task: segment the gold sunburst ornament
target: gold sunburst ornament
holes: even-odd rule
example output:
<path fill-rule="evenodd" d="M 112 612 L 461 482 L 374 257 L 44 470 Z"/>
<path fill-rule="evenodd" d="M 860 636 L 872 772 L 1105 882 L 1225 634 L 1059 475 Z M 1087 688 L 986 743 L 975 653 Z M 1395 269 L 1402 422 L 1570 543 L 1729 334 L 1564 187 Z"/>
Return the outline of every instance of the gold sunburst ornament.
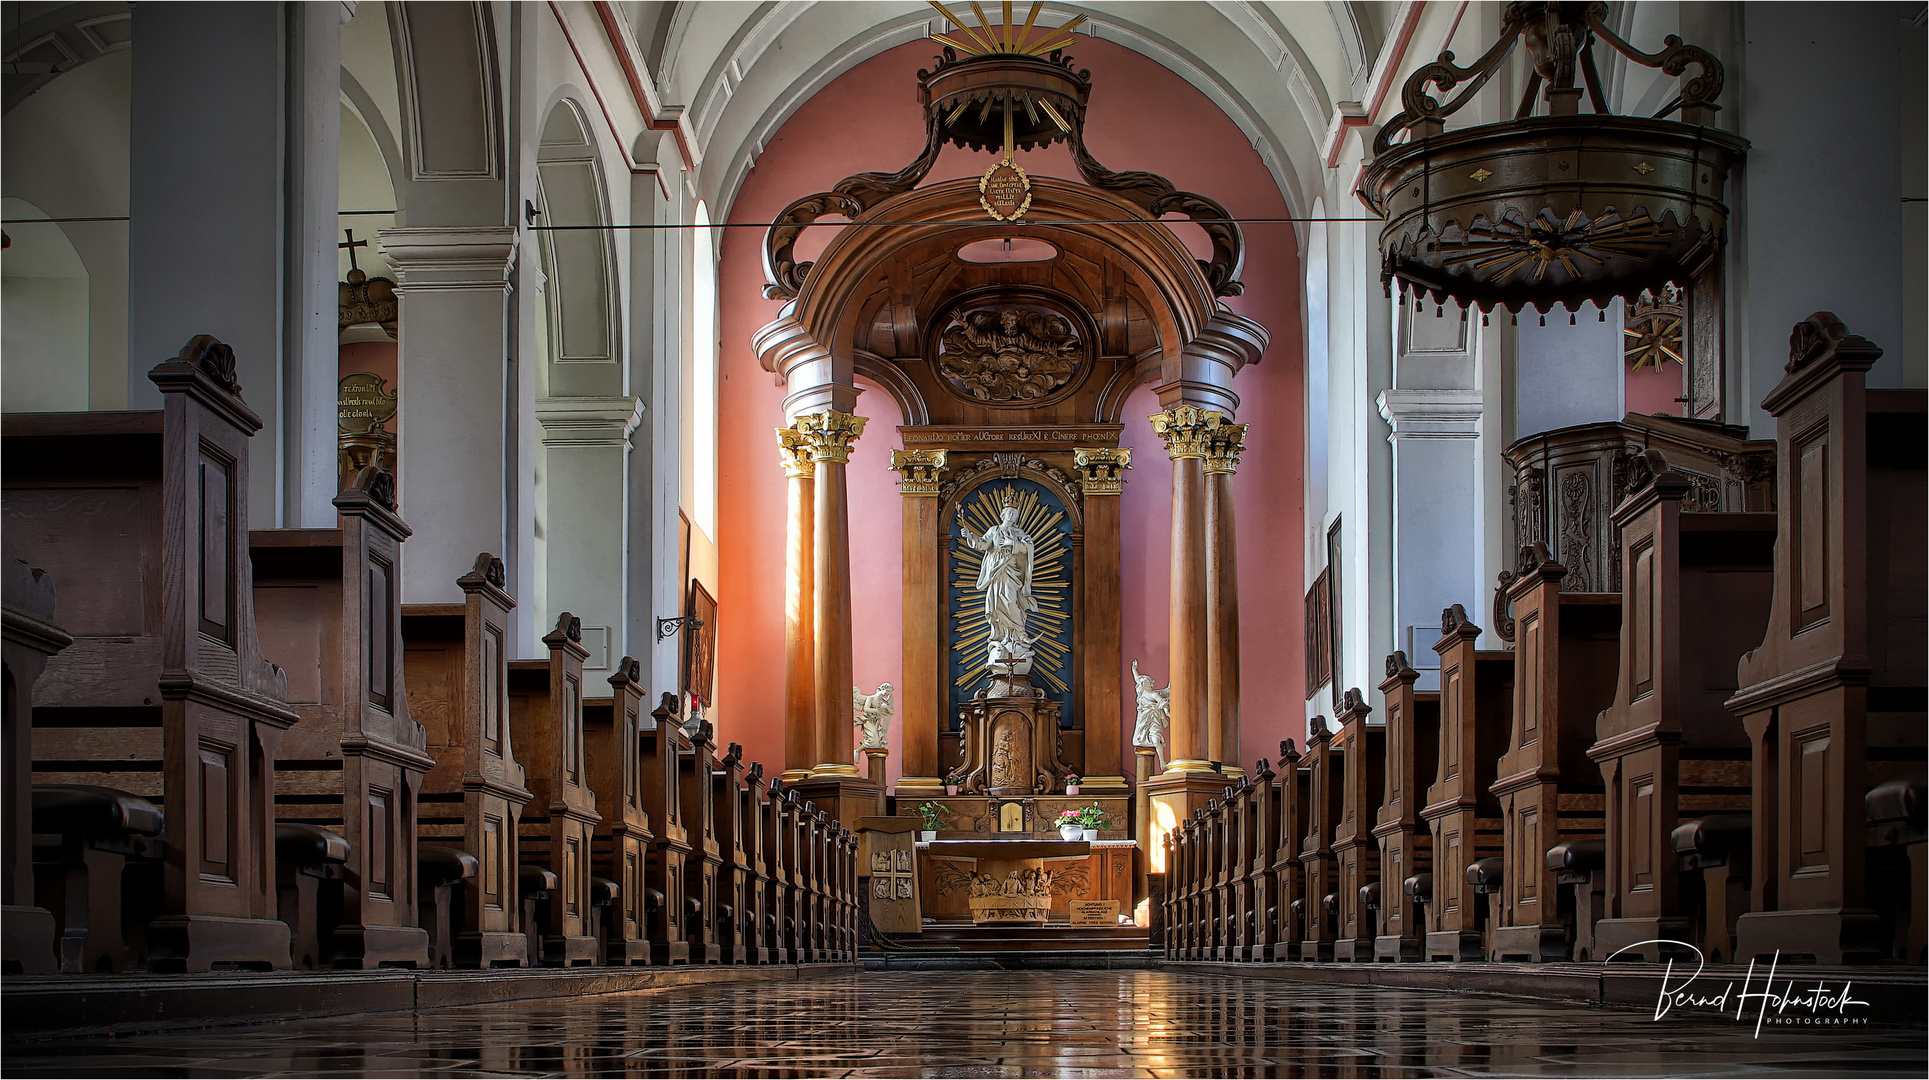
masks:
<path fill-rule="evenodd" d="M 1631 308 L 1624 326 L 1624 354 L 1632 372 L 1638 372 L 1648 365 L 1658 372 L 1663 370 L 1668 360 L 1683 364 L 1685 321 L 1679 290 L 1670 283 L 1658 297 L 1653 292 L 1644 292 L 1639 301 Z"/>
<path fill-rule="evenodd" d="M 1033 539 L 1031 593 L 1039 608 L 1029 613 L 1029 635 L 1036 662 L 1031 674 L 1060 694 L 1069 690 L 1069 646 L 1063 631 L 1071 620 L 1070 549 L 1063 528 L 1067 511 L 1052 507 L 1035 492 L 1012 485 L 985 484 L 957 509 L 959 525 L 981 535 L 998 524 L 1006 507 L 1018 509 L 1018 526 Z M 983 555 L 960 543 L 952 552 L 952 650 L 958 662 L 954 689 L 962 690 L 987 674 L 992 627 L 984 611 L 984 593 L 976 587 Z"/>

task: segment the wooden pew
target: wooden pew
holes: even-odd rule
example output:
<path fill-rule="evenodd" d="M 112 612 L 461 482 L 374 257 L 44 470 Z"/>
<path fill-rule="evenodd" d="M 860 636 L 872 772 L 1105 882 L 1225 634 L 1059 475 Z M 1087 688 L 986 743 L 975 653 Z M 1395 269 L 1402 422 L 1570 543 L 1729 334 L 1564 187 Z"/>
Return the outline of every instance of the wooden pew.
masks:
<path fill-rule="evenodd" d="M 717 886 L 719 908 L 717 915 L 718 942 L 724 963 L 740 964 L 749 963 L 753 922 L 751 917 L 752 871 L 748 850 L 750 824 L 747 820 L 743 789 L 747 770 L 742 758 L 742 745 L 732 742 L 713 773 L 711 800 L 722 861 Z"/>
<path fill-rule="evenodd" d="M 1279 785 L 1270 759 L 1262 758 L 1257 761 L 1253 776 L 1253 790 L 1250 820 L 1254 831 L 1250 847 L 1253 920 L 1252 936 L 1243 960 L 1259 962 L 1271 959 L 1278 933 L 1279 903 L 1278 883 L 1273 868 L 1273 860 L 1279 844 Z"/>
<path fill-rule="evenodd" d="M 1367 911 L 1361 890 L 1380 880 L 1380 849 L 1373 832 L 1383 800 L 1386 771 L 1385 755 L 1386 727 L 1367 723 L 1372 711 L 1356 688 L 1344 690 L 1339 733 L 1334 737 L 1335 749 L 1343 758 L 1340 812 L 1333 833 L 1333 848 L 1338 867 L 1338 916 L 1334 960 L 1373 963 L 1378 928 L 1374 913 Z"/>
<path fill-rule="evenodd" d="M 1238 792 L 1237 785 L 1227 785 L 1216 800 L 1209 803 L 1208 820 L 1211 830 L 1208 842 L 1209 850 L 1206 886 L 1207 900 L 1203 930 L 1205 946 L 1204 959 L 1223 961 L 1228 959 L 1233 936 L 1234 862 L 1233 844 L 1236 838 L 1234 802 Z"/>
<path fill-rule="evenodd" d="M 1544 961 L 1569 959 L 1577 936 L 1574 892 L 1561 888 L 1546 860 L 1547 849 L 1569 841 L 1602 838 L 1605 795 L 1586 753 L 1593 740 L 1595 717 L 1613 702 L 1621 617 L 1619 595 L 1562 591 L 1569 569 L 1554 560 L 1543 543 L 1522 547 L 1516 569 L 1501 576 L 1513 609 L 1515 653 L 1513 720 L 1492 792 L 1499 800 L 1503 824 L 1501 910 L 1490 959 Z"/>
<path fill-rule="evenodd" d="M 1865 793 L 1891 779 L 1923 771 L 1925 671 L 1925 410 L 1923 390 L 1867 390 L 1866 373 L 1883 351 L 1823 311 L 1795 326 L 1785 376 L 1761 404 L 1776 420 L 1780 461 L 1772 604 L 1759 645 L 1739 659 L 1738 689 L 1726 705 L 1747 727 L 1756 797 L 1753 802 L 1755 911 L 1739 916 L 1737 961 L 1779 953 L 1828 963 L 1894 957 L 1894 936 L 1885 935 L 1868 891 Z"/>
<path fill-rule="evenodd" d="M 744 783 L 738 797 L 745 835 L 744 847 L 748 860 L 745 897 L 747 962 L 761 964 L 773 963 L 776 945 L 770 915 L 772 886 L 770 869 L 773 855 L 769 825 L 768 796 L 762 762 L 753 762 L 744 774 Z"/>
<path fill-rule="evenodd" d="M 1270 876 L 1270 866 L 1263 867 L 1256 858 L 1258 829 L 1256 815 L 1258 806 L 1257 787 L 1251 774 L 1241 775 L 1235 794 L 1232 850 L 1233 854 L 1234 922 L 1231 928 L 1229 960 L 1246 961 L 1251 959 L 1251 951 L 1256 937 L 1256 878 Z"/>
<path fill-rule="evenodd" d="M 1711 813 L 1746 812 L 1750 801 L 1749 739 L 1739 719 L 1722 706 L 1735 689 L 1735 664 L 1766 623 L 1772 580 L 1775 515 L 1766 513 L 1702 513 L 1683 510 L 1693 484 L 1671 468 L 1656 450 L 1630 461 L 1629 495 L 1614 511 L 1622 536 L 1622 628 L 1614 703 L 1597 717 L 1595 741 L 1587 753 L 1601 771 L 1606 789 L 1607 888 L 1605 917 L 1595 927 L 1598 955 L 1658 960 L 1663 952 L 1686 952 L 1661 941 L 1694 941 L 1679 898 L 1679 868 L 1668 837 L 1681 822 Z"/>
<path fill-rule="evenodd" d="M 596 793 L 596 808 L 601 820 L 592 847 L 593 875 L 615 882 L 619 889 L 603 928 L 602 954 L 604 963 L 620 966 L 649 964 L 651 958 L 645 915 L 646 870 L 653 834 L 644 796 L 644 761 L 639 746 L 646 722 L 641 706 L 644 695 L 639 661 L 625 655 L 609 678 L 610 698 L 586 698 L 582 704 L 589 787 Z"/>
<path fill-rule="evenodd" d="M 723 859 L 711 781 L 716 769 L 714 726 L 705 720 L 688 737 L 688 751 L 681 754 L 679 788 L 683 820 L 690 844 L 685 863 L 684 923 L 683 930 L 693 963 L 716 964 L 722 961 L 719 921 L 719 885 Z"/>
<path fill-rule="evenodd" d="M 678 695 L 666 691 L 651 714 L 652 724 L 639 735 L 645 809 L 654 828 L 646 871 L 645 911 L 653 964 L 678 964 L 690 962 L 691 948 L 685 937 L 684 903 L 687 862 L 691 849 L 681 792 L 682 760 L 690 754 L 690 741 L 680 722 Z"/>
<path fill-rule="evenodd" d="M 1182 838 L 1183 879 L 1181 885 L 1179 912 L 1180 939 L 1179 960 L 1198 960 L 1206 958 L 1203 932 L 1208 872 L 1210 825 L 1207 808 L 1198 808 L 1187 822 Z"/>
<path fill-rule="evenodd" d="M 290 704 L 302 719 L 279 748 L 276 816 L 285 836 L 279 870 L 284 898 L 314 896 L 328 916 L 304 909 L 310 901 L 299 900 L 279 913 L 295 932 L 297 966 L 355 968 L 428 965 L 428 933 L 420 927 L 416 881 L 418 807 L 424 779 L 436 763 L 427 754 L 426 733 L 408 711 L 399 597 L 402 544 L 412 531 L 395 513 L 394 478 L 373 465 L 356 473 L 335 500 L 339 528 L 254 530 L 250 535 L 257 627 L 264 654 L 287 674 Z M 295 854 L 318 838 L 303 837 L 303 826 L 336 832 L 347 842 L 338 874 Z"/>
<path fill-rule="evenodd" d="M 549 652 L 547 658 L 512 661 L 509 666 L 510 722 L 531 795 L 522 814 L 519 832 L 522 861 L 555 873 L 558 883 L 540 907 L 538 924 L 525 930 L 540 937 L 539 957 L 545 965 L 574 966 L 594 964 L 596 957 L 590 895 L 593 838 L 600 820 L 595 793 L 588 785 L 583 718 L 582 664 L 589 652 L 581 643 L 580 619 L 565 611 L 542 641 Z"/>
<path fill-rule="evenodd" d="M 765 848 L 765 934 L 771 962 L 779 964 L 799 963 L 792 939 L 794 896 L 791 841 L 793 830 L 788 818 L 788 792 L 779 779 L 774 778 L 769 782 L 763 809 Z"/>
<path fill-rule="evenodd" d="M 1378 686 L 1386 703 L 1384 791 L 1373 832 L 1380 846 L 1380 907 L 1373 959 L 1387 963 L 1425 960 L 1425 909 L 1407 888 L 1407 881 L 1432 871 L 1432 834 L 1419 815 L 1425 804 L 1425 790 L 1437 772 L 1439 745 L 1439 692 L 1414 689 L 1420 674 L 1411 667 L 1404 652 L 1396 651 L 1386 658 L 1386 679 Z"/>
<path fill-rule="evenodd" d="M 288 928 L 276 918 L 274 834 L 275 756 L 283 734 L 298 718 L 285 704 L 284 675 L 259 655 L 247 546 L 250 440 L 262 423 L 241 397 L 231 348 L 203 334 L 148 374 L 165 399 L 161 412 L 8 415 L 4 422 L 4 529 L 16 552 L 63 583 L 62 623 L 75 642 L 49 659 L 33 693 L 35 781 L 116 789 L 161 804 L 165 865 L 157 888 L 140 890 L 159 910 L 123 959 L 105 958 L 114 968 L 143 963 L 154 971 L 203 971 L 216 964 L 281 969 L 290 964 Z M 93 925 L 119 920 L 119 915 L 93 911 Z"/>
<path fill-rule="evenodd" d="M 516 602 L 508 595 L 502 561 L 485 551 L 456 583 L 465 596 L 461 603 L 404 604 L 402 617 L 408 709 L 425 730 L 428 753 L 436 764 L 422 784 L 418 829 L 420 843 L 468 852 L 478 860 L 476 875 L 464 879 L 450 911 L 450 954 L 458 966 L 486 968 L 523 965 L 528 954 L 527 928 L 522 925 L 520 820 L 531 795 L 525 784 L 525 768 L 518 760 L 510 719 L 508 658 L 511 646 L 508 614 Z"/>
<path fill-rule="evenodd" d="M 838 957 L 841 962 L 850 963 L 856 961 L 858 941 L 857 924 L 859 909 L 859 894 L 857 890 L 858 860 L 858 840 L 850 830 L 839 825 L 839 886 L 840 908 Z"/>
<path fill-rule="evenodd" d="M 811 801 L 805 801 L 801 817 L 799 838 L 805 875 L 803 894 L 806 911 L 806 928 L 805 939 L 808 954 L 813 962 L 825 962 L 830 959 L 829 932 L 827 840 L 825 834 L 829 824 L 828 815 Z"/>
<path fill-rule="evenodd" d="M 1299 959 L 1300 944 L 1305 938 L 1305 871 L 1299 856 L 1307 813 L 1307 784 L 1300 754 L 1291 739 L 1280 742 L 1277 846 L 1273 859 L 1278 918 L 1275 940 L 1269 961 L 1295 961 Z"/>
<path fill-rule="evenodd" d="M 1440 730 L 1438 769 L 1420 814 L 1432 836 L 1433 868 L 1425 952 L 1428 959 L 1473 960 L 1482 958 L 1486 903 L 1480 900 L 1467 876 L 1468 867 L 1481 859 L 1499 856 L 1503 845 L 1499 803 L 1491 791 L 1510 723 L 1514 654 L 1480 651 L 1474 646 L 1482 630 L 1469 620 L 1462 605 L 1453 605 L 1442 614 L 1442 636 L 1434 648 L 1440 656 Z"/>
<path fill-rule="evenodd" d="M 0 751 L 4 752 L 3 772 L 5 789 L 4 861 L 0 872 L 0 952 L 6 974 L 51 974 L 61 969 L 54 947 L 59 930 L 53 912 L 36 904 L 32 817 L 32 722 L 33 688 L 49 658 L 73 643 L 73 638 L 57 624 L 55 584 L 50 576 L 16 558 L 5 538 L 0 536 L 0 623 L 4 628 L 4 712 L 0 714 Z"/>
<path fill-rule="evenodd" d="M 1311 721 L 1305 756 L 1302 761 L 1306 787 L 1306 811 L 1298 856 L 1305 870 L 1302 879 L 1305 927 L 1298 958 L 1303 961 L 1333 961 L 1338 907 L 1328 899 L 1336 896 L 1340 883 L 1338 863 L 1333 846 L 1334 832 L 1342 810 L 1345 760 L 1325 717 L 1316 715 Z"/>

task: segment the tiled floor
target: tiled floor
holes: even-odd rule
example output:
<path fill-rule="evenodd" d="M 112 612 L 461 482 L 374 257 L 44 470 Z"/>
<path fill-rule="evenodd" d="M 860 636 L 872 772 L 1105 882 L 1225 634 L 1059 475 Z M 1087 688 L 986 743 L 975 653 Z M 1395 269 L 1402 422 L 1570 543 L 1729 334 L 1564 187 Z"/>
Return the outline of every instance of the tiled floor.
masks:
<path fill-rule="evenodd" d="M 1867 1028 L 1754 1032 L 1752 1025 L 1706 1015 L 1651 1020 L 1647 1012 L 1564 1003 L 1381 988 L 1350 988 L 1167 971 L 974 972 L 838 973 L 798 981 L 451 1008 L 435 1011 L 284 1023 L 258 1028 L 14 1045 L 4 1055 L 5 1076 L 203 1077 L 324 1075 L 343 1076 L 911 1077 L 1638 1076 L 1923 1076 L 1926 1068 L 1923 1032 Z"/>

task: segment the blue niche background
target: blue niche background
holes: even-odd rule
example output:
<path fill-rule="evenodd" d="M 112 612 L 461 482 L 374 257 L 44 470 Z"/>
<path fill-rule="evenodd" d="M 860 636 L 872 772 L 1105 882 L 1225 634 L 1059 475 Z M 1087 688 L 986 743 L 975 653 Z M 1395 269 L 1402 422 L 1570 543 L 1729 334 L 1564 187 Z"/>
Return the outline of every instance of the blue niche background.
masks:
<path fill-rule="evenodd" d="M 990 630 L 983 617 L 983 594 L 976 586 L 982 557 L 962 539 L 965 527 L 978 534 L 998 523 L 1007 494 L 1015 499 L 1020 510 L 1019 525 L 1032 537 L 1034 546 L 1033 596 L 1041 609 L 1028 615 L 1026 629 L 1034 639 L 1033 684 L 1060 705 L 1060 729 L 1073 727 L 1074 658 L 1072 521 L 1061 497 L 1044 484 L 1023 477 L 988 480 L 962 496 L 950 528 L 950 554 L 946 562 L 946 669 L 951 703 L 944 730 L 960 730 L 959 709 L 984 686 Z"/>

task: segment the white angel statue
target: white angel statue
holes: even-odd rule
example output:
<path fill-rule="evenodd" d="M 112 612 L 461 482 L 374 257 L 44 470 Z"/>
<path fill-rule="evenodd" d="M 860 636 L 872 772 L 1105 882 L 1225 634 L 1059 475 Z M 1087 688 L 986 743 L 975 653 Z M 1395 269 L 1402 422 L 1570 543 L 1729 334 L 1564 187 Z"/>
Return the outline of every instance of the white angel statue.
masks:
<path fill-rule="evenodd" d="M 1153 677 L 1139 673 L 1138 663 L 1135 659 L 1132 664 L 1137 712 L 1137 719 L 1133 739 L 1133 746 L 1153 748 L 1162 764 L 1165 736 L 1170 720 L 1170 686 L 1155 689 Z"/>
<path fill-rule="evenodd" d="M 854 720 L 862 729 L 862 739 L 860 749 L 881 749 L 887 746 L 889 721 L 894 711 L 892 683 L 882 682 L 875 694 L 866 694 L 858 687 L 854 687 Z"/>

